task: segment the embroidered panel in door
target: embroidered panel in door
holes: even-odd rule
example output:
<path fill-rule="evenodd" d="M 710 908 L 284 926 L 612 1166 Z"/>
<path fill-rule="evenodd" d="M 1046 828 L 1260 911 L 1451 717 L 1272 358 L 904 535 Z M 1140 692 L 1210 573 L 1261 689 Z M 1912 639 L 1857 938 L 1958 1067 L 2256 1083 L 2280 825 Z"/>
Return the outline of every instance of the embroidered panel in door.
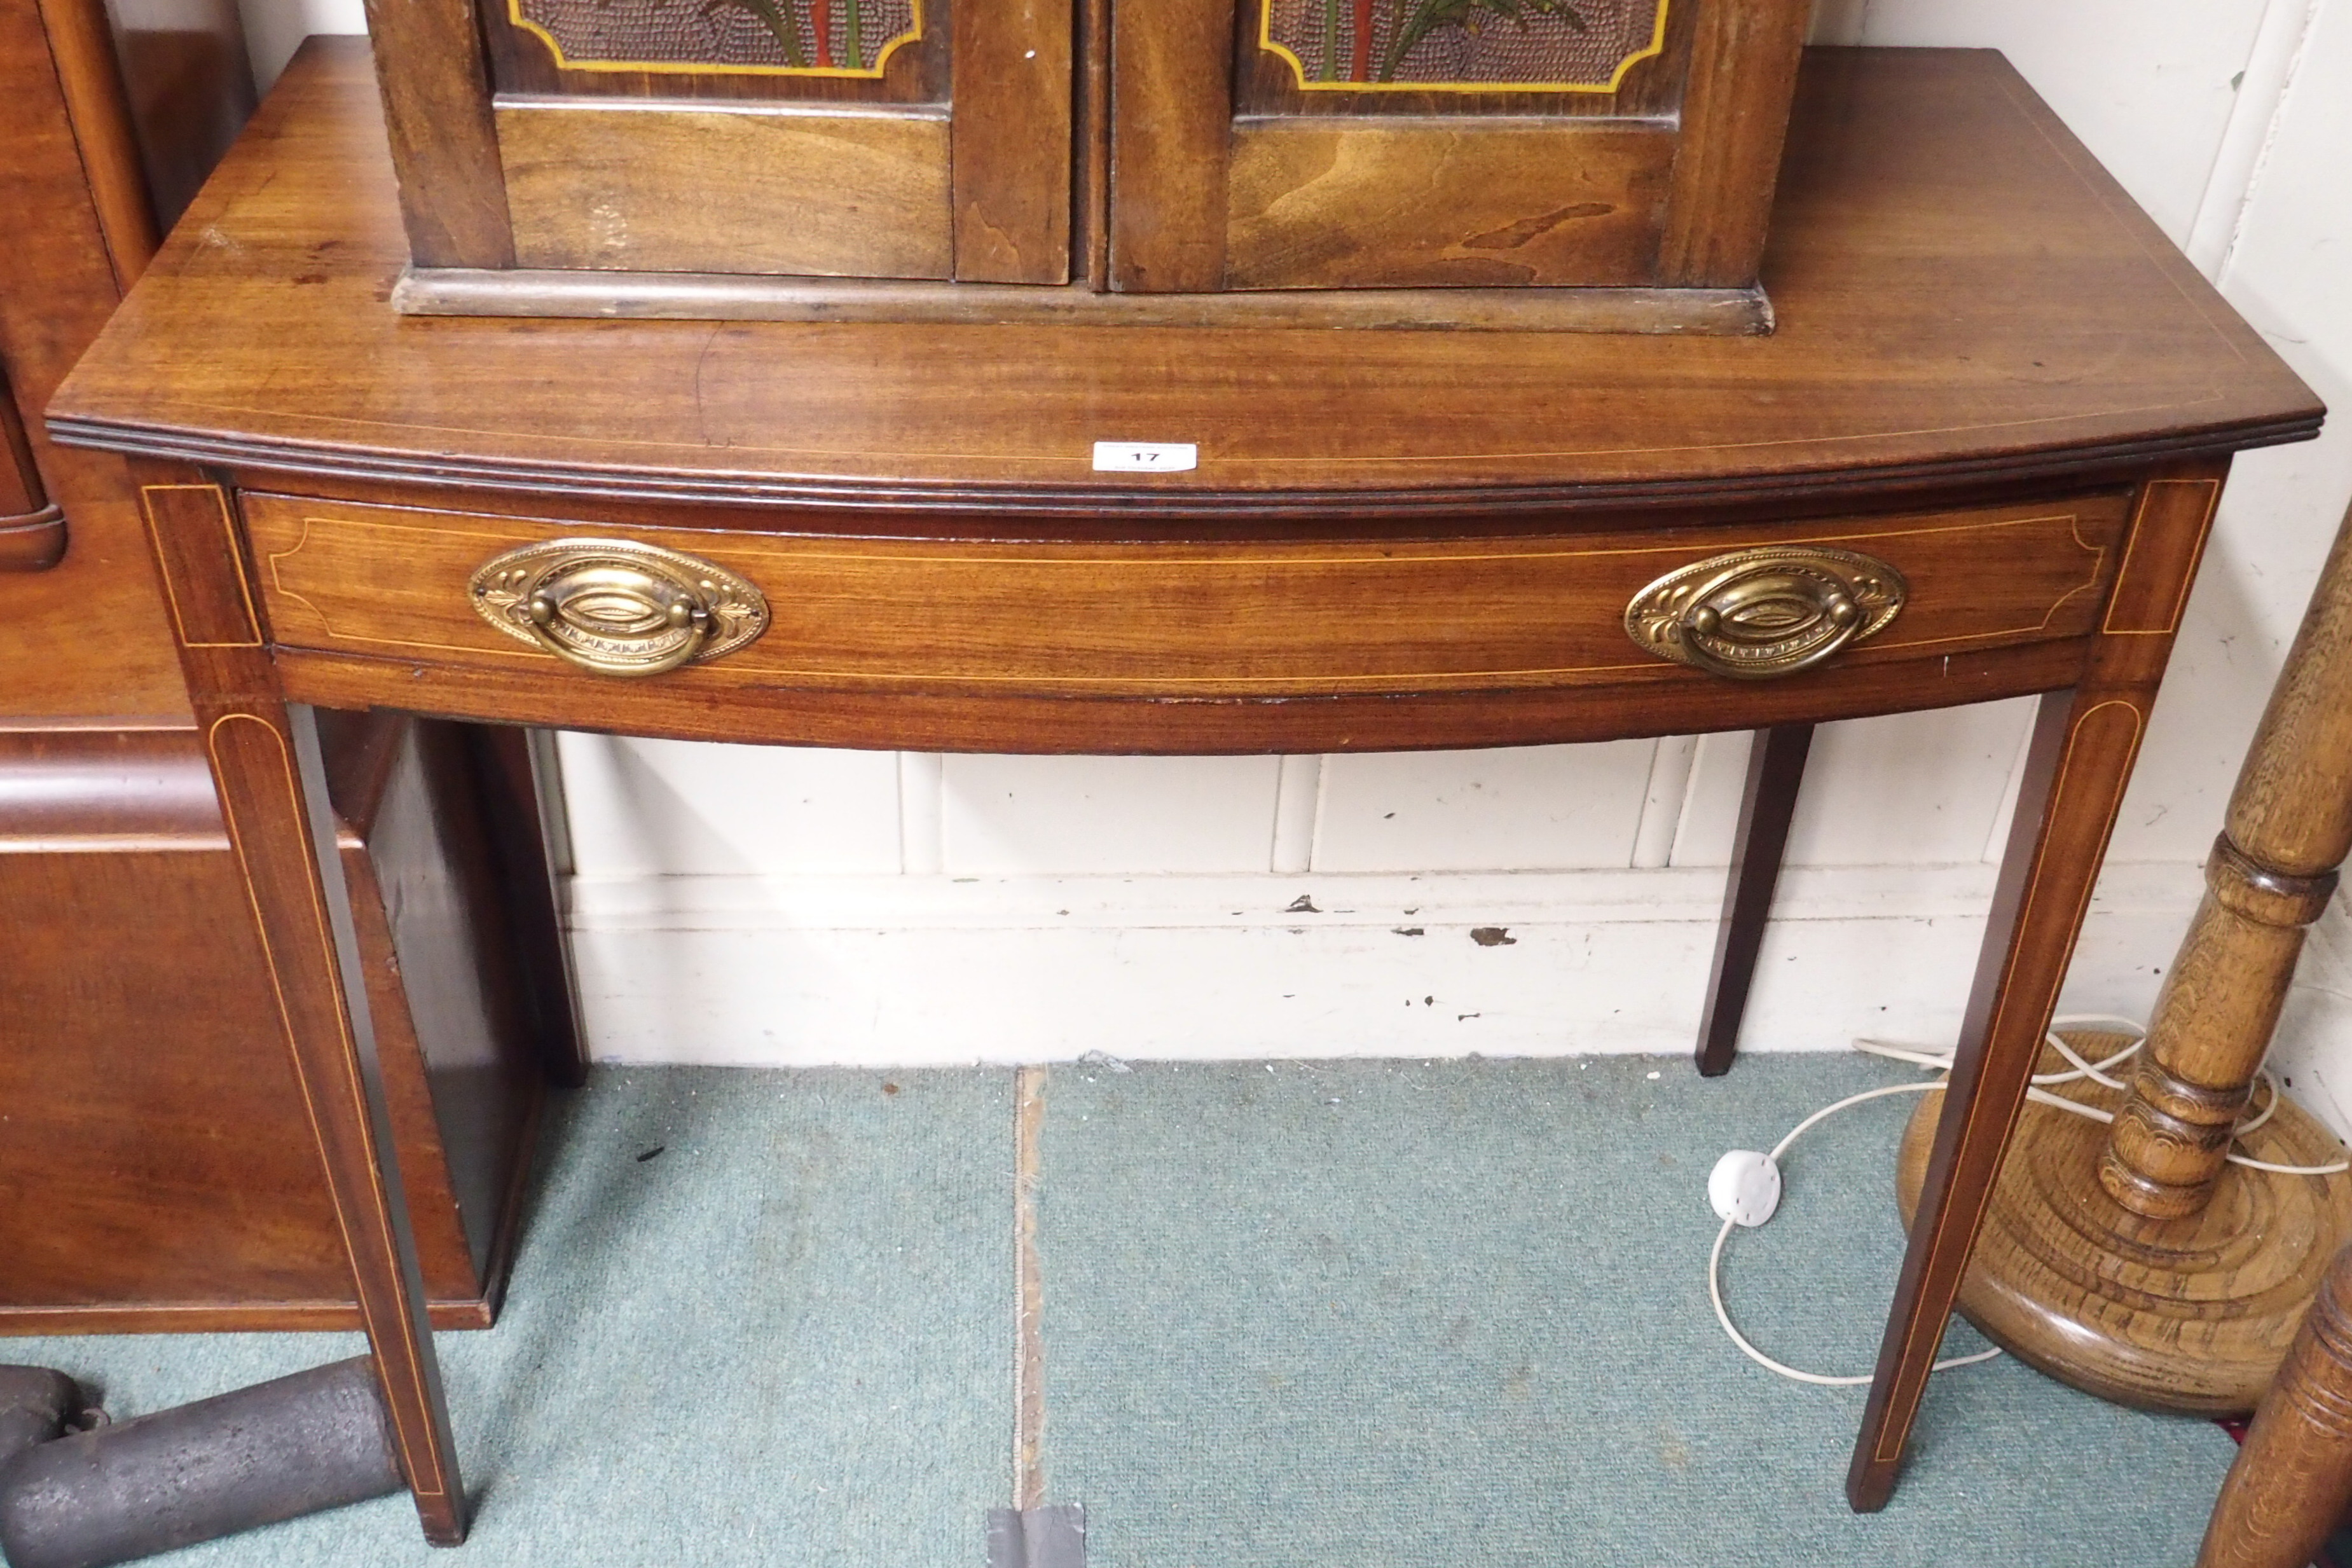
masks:
<path fill-rule="evenodd" d="M 1302 90 L 1614 91 L 1633 64 L 1664 50 L 1667 0 L 1255 0 L 1260 15 L 1259 46 L 1289 62 Z"/>
<path fill-rule="evenodd" d="M 878 79 L 892 50 L 922 36 L 922 0 L 508 0 L 510 21 L 547 44 L 560 67 L 580 70 L 768 74 Z"/>

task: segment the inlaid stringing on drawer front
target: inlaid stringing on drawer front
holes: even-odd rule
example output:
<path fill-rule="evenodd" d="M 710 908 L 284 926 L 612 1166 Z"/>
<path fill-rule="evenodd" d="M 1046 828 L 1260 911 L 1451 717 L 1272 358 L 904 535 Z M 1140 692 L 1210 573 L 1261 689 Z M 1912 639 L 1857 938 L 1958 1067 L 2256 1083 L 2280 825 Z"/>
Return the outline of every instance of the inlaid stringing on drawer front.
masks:
<path fill-rule="evenodd" d="M 627 540 L 667 547 L 739 573 L 766 595 L 773 622 L 754 643 L 654 679 L 828 689 L 929 687 L 1179 695 L 1466 689 L 1719 679 L 1655 659 L 1629 641 L 1622 621 L 1630 599 L 1666 572 L 1743 547 L 1804 542 L 1867 554 L 1890 563 L 1910 584 L 1903 614 L 1868 642 L 1840 650 L 1832 663 L 1915 659 L 2094 632 L 2125 516 L 2121 496 L 2078 497 L 2058 503 L 1735 528 L 1657 530 L 1461 542 L 1303 541 L 1296 544 L 977 543 L 956 541 L 817 538 L 570 523 L 247 494 L 245 510 L 274 640 L 282 646 L 478 668 L 541 663 L 553 679 L 593 679 L 487 626 L 468 604 L 469 574 L 502 551 L 557 539 Z"/>

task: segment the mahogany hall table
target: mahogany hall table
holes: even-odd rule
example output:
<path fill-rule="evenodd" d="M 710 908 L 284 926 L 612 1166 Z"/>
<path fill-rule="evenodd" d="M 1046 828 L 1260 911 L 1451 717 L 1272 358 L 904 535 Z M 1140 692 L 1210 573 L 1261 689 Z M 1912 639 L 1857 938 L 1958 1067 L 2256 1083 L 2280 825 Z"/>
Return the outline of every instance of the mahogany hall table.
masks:
<path fill-rule="evenodd" d="M 406 254 L 364 46 L 313 42 L 52 406 L 59 439 L 128 453 L 339 1213 L 403 1459 L 430 1538 L 461 1539 L 464 1510 L 415 1265 L 361 1068 L 368 1027 L 320 779 L 309 704 L 698 739 L 881 748 L 1189 753 L 1511 745 L 1762 728 L 1703 1066 L 1723 1067 L 1809 724 L 2044 692 L 1943 1121 L 1848 1480 L 1854 1508 L 1884 1505 L 2064 971 L 2233 452 L 2313 435 L 2322 408 L 1993 53 L 1830 50 L 1807 63 L 1765 270 L 1779 331 L 1751 338 L 1505 332 L 402 318 L 387 303 Z M 1192 443 L 1197 468 L 1141 475 L 1095 471 L 1096 441 Z"/>

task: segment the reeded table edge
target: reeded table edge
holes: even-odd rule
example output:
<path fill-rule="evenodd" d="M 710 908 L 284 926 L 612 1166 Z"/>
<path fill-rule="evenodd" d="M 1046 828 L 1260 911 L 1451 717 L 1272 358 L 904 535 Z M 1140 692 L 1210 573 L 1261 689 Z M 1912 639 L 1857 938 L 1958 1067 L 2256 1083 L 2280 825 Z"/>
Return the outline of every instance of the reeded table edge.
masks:
<path fill-rule="evenodd" d="M 1868 464 L 1650 480 L 1602 480 L 1309 490 L 1149 488 L 1112 484 L 864 479 L 829 476 L 691 474 L 432 455 L 408 456 L 310 442 L 260 440 L 53 414 L 47 429 L 62 444 L 147 458 L 320 479 L 572 494 L 593 499 L 688 504 L 802 504 L 840 509 L 1053 516 L 1143 513 L 1168 520 L 1255 518 L 1408 518 L 1454 515 L 1466 509 L 1509 514 L 1865 496 L 1929 489 L 2053 479 L 2077 485 L 2163 462 L 2219 456 L 2315 437 L 2326 415 L 2314 413 L 2157 437 L 1891 465 Z"/>

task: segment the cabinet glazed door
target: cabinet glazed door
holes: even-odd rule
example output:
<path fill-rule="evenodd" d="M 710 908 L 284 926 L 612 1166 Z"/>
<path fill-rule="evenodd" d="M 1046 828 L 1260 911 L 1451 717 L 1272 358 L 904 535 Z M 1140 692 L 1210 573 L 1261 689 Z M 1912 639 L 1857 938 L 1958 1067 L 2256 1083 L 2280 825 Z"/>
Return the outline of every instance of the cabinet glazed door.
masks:
<path fill-rule="evenodd" d="M 1806 7 L 1793 0 L 1119 0 L 1112 26 L 1111 286 L 1129 291 L 1422 287 L 1746 287 L 1754 281 Z"/>
<path fill-rule="evenodd" d="M 1058 283 L 1068 279 L 1071 18 L 1068 0 L 478 0 L 516 267 Z"/>

